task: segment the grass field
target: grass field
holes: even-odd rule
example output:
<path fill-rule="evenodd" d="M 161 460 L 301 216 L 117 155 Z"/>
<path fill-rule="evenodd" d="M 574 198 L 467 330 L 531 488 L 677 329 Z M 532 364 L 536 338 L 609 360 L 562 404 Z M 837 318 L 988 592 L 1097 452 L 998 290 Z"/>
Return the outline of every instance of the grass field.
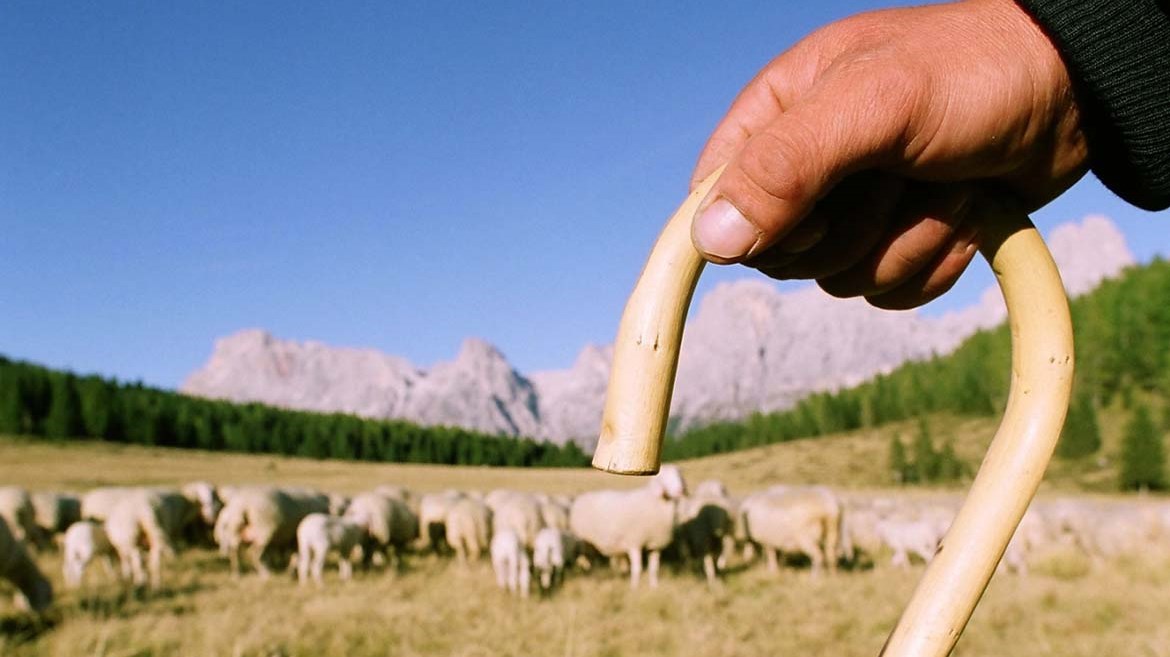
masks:
<path fill-rule="evenodd" d="M 884 568 L 819 577 L 794 569 L 772 579 L 758 565 L 733 567 L 720 591 L 709 591 L 695 572 L 668 570 L 659 589 L 630 591 L 621 575 L 607 570 L 571 575 L 564 590 L 550 599 L 513 600 L 496 590 L 487 561 L 466 568 L 430 556 L 409 558 L 402 573 L 372 571 L 344 584 L 330 570 L 324 589 L 299 588 L 288 578 L 232 580 L 218 554 L 192 549 L 166 565 L 164 590 L 156 594 L 137 594 L 107 581 L 100 567 L 91 568 L 88 591 L 62 594 L 49 623 L 35 623 L 15 610 L 8 595 L 0 596 L 0 655 L 107 655 L 111 656 L 186 655 L 280 656 L 339 655 L 469 656 L 552 655 L 595 657 L 627 655 L 875 655 L 922 571 Z M 1078 554 L 1057 554 L 1035 567 L 1031 577 L 997 576 L 957 650 L 957 655 L 1139 655 L 1170 657 L 1170 558 L 1160 552 L 1096 565 Z M 230 455 L 72 443 L 50 444 L 0 438 L 0 482 L 39 488 L 82 489 L 105 484 L 171 484 L 200 478 L 220 483 L 261 482 L 301 483 L 330 490 L 355 491 L 383 483 L 400 483 L 423 491 L 452 487 L 485 490 L 498 487 L 563 492 L 640 483 L 584 470 L 523 470 L 341 463 L 244 455 Z M 910 425 L 878 431 L 789 443 L 681 464 L 689 481 L 720 477 L 737 493 L 780 481 L 828 483 L 855 489 L 882 487 L 889 431 L 913 432 Z M 995 428 L 989 420 L 944 421 L 962 453 L 974 459 Z M 1092 475 L 1110 467 L 1097 463 L 1056 469 L 1048 487 L 1054 490 L 1094 489 Z M 59 557 L 49 554 L 39 561 L 61 591 Z M 1115 440 L 1106 424 L 1107 451 Z"/>

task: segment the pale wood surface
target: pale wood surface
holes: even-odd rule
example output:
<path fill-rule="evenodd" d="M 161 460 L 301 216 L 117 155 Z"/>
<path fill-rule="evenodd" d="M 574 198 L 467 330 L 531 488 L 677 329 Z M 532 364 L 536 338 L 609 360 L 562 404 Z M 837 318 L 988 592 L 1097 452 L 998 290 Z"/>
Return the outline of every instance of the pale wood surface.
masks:
<path fill-rule="evenodd" d="M 983 200 L 975 210 L 982 223 L 981 250 L 995 272 L 1008 308 L 1013 347 L 1011 388 L 1005 415 L 964 504 L 881 654 L 890 657 L 939 657 L 952 650 L 983 593 L 1015 529 L 1037 489 L 1060 434 L 1067 410 L 1073 376 L 1072 328 L 1064 288 L 1053 261 L 1038 232 L 1024 214 L 1007 205 Z M 690 228 L 699 204 L 722 170 L 703 181 L 669 220 L 651 254 L 626 307 L 619 328 L 599 441 L 593 462 L 596 468 L 623 474 L 646 474 L 658 471 L 686 312 L 704 262 L 691 243 Z"/>

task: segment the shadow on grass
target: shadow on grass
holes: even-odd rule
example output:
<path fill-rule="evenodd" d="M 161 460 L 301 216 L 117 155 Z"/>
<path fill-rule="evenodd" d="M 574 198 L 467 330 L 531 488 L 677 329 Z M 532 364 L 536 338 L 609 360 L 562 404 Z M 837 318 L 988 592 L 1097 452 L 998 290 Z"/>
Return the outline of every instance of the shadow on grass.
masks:
<path fill-rule="evenodd" d="M 51 613 L 43 616 L 27 613 L 16 613 L 9 615 L 0 615 L 0 637 L 17 644 L 33 641 L 54 628 L 60 620 L 56 615 Z"/>

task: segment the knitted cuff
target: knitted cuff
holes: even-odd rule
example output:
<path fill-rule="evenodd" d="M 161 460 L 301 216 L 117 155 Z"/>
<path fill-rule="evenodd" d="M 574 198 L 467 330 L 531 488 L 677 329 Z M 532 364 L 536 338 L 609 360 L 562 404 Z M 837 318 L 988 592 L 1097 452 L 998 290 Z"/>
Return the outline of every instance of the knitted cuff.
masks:
<path fill-rule="evenodd" d="M 1170 207 L 1170 0 L 1016 0 L 1044 29 L 1061 54 L 1072 78 L 1088 143 L 1091 169 L 1108 188 L 1130 203 L 1146 210 L 1161 210 Z"/>

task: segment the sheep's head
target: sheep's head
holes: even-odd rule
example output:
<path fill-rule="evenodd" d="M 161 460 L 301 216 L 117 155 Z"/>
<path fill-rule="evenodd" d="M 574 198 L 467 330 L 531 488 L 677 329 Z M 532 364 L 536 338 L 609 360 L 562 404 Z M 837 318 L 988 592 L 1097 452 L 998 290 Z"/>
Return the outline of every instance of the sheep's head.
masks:
<path fill-rule="evenodd" d="M 670 465 L 663 465 L 658 473 L 652 479 L 650 485 L 656 489 L 663 498 L 670 499 L 679 499 L 686 495 L 686 485 L 680 470 L 676 466 Z"/>

